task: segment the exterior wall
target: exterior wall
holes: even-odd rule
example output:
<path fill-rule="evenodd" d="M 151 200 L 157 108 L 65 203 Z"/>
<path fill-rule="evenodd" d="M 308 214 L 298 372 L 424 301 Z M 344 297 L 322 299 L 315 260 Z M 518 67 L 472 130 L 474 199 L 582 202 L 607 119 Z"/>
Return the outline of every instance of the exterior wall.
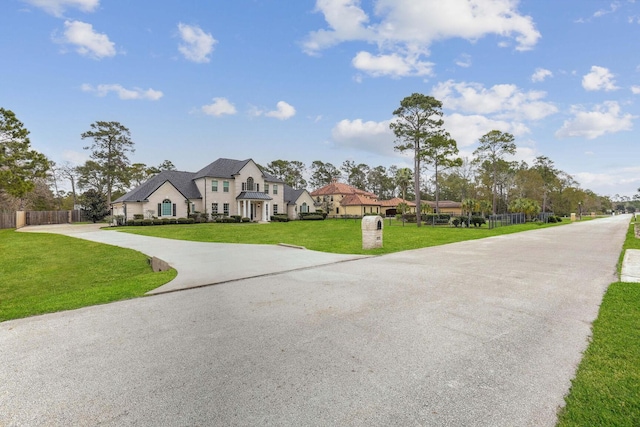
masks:
<path fill-rule="evenodd" d="M 287 214 L 290 219 L 298 219 L 299 212 L 302 212 L 302 207 L 303 203 L 306 203 L 309 214 L 316 211 L 314 204 L 314 200 L 307 191 L 304 191 L 296 201 L 287 207 Z"/>
<path fill-rule="evenodd" d="M 188 216 L 188 206 L 184 197 L 174 186 L 167 182 L 165 182 L 149 197 L 149 201 L 145 203 L 143 207 L 145 218 L 149 216 L 154 216 L 160 218 L 165 217 L 176 218 Z M 176 204 L 176 215 L 174 216 L 172 211 L 170 215 L 161 215 L 161 212 L 158 212 L 158 204 L 163 202 L 166 199 L 171 200 L 172 204 Z M 129 204 L 127 207 L 127 213 L 129 216 Z"/>

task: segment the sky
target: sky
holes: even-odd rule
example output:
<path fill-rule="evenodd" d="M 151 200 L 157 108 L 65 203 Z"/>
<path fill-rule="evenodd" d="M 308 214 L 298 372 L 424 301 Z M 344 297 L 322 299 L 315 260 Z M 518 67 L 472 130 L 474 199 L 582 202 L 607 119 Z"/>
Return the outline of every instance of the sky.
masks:
<path fill-rule="evenodd" d="M 377 166 L 413 167 L 412 156 L 394 150 L 395 138 L 388 126 L 401 100 L 415 92 L 432 96 L 443 102 L 444 128 L 457 142 L 461 157 L 471 158 L 481 136 L 493 129 L 514 134 L 517 152 L 511 160 L 531 162 L 538 156 L 550 157 L 556 168 L 573 176 L 580 186 L 603 196 L 634 196 L 640 186 L 640 153 L 637 131 L 640 106 L 640 0 L 236 0 L 232 1 L 104 0 L 3 0 L 0 5 L 0 107 L 11 110 L 30 132 L 31 146 L 57 163 L 81 164 L 89 158 L 88 142 L 79 136 L 97 121 L 116 121 L 129 128 L 135 148 L 129 160 L 155 166 L 168 159 L 180 170 L 195 172 L 218 158 L 252 159 L 263 166 L 274 160 L 300 161 L 309 166 L 315 159 L 339 167 L 346 160 Z"/>

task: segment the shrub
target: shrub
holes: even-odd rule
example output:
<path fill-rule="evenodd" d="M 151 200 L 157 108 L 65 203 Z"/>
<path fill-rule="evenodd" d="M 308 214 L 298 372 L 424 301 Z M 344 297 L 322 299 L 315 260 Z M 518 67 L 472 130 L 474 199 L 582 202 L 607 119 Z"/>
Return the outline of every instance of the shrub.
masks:
<path fill-rule="evenodd" d="M 461 223 L 460 218 L 456 217 L 455 217 L 450 220 L 450 222 L 451 224 L 455 226 L 453 227 L 458 227 L 460 224 Z"/>
<path fill-rule="evenodd" d="M 563 221 L 562 217 L 558 216 L 555 216 L 555 218 L 557 222 L 561 222 Z"/>
<path fill-rule="evenodd" d="M 192 218 L 188 218 L 180 217 L 182 218 L 178 218 L 177 221 L 178 224 L 184 224 L 193 223 L 193 219 Z"/>
<path fill-rule="evenodd" d="M 450 214 L 422 214 L 421 217 L 421 221 L 431 224 L 447 224 L 450 222 L 451 216 Z"/>
<path fill-rule="evenodd" d="M 153 219 L 152 221 L 153 225 L 163 225 L 164 223 L 165 222 L 161 219 Z"/>
<path fill-rule="evenodd" d="M 271 221 L 276 222 L 288 222 L 289 220 L 288 216 L 285 214 L 277 214 L 270 217 Z"/>
<path fill-rule="evenodd" d="M 135 225 L 135 220 L 131 219 L 129 220 L 127 220 L 126 223 L 127 226 L 131 226 Z"/>
<path fill-rule="evenodd" d="M 162 218 L 161 220 L 164 225 L 171 224 L 172 224 L 176 223 L 175 219 L 169 218 Z"/>
<path fill-rule="evenodd" d="M 132 225 L 137 226 L 142 226 L 143 224 L 143 220 L 141 219 L 134 219 L 134 224 Z"/>
<path fill-rule="evenodd" d="M 476 227 L 480 227 L 484 224 L 486 224 L 486 221 L 484 217 L 480 216 L 472 216 L 471 219 L 471 224 L 473 224 L 475 228 Z"/>
<path fill-rule="evenodd" d="M 246 223 L 251 222 L 251 219 L 247 217 L 242 217 L 241 220 L 241 222 Z"/>
<path fill-rule="evenodd" d="M 242 218 L 242 216 L 240 215 L 231 215 L 230 217 L 235 219 L 237 223 L 241 222 Z"/>
<path fill-rule="evenodd" d="M 406 222 L 414 223 L 417 222 L 417 215 L 413 213 L 408 213 L 403 215 Z"/>
<path fill-rule="evenodd" d="M 154 224 L 154 220 L 152 219 L 143 219 L 142 221 L 142 225 L 145 226 L 153 225 Z"/>
<path fill-rule="evenodd" d="M 319 214 L 308 214 L 310 215 L 306 215 L 301 218 L 303 220 L 323 220 L 327 217 L 325 215 Z"/>
<path fill-rule="evenodd" d="M 142 214 L 134 214 L 133 217 L 134 220 L 140 220 L 144 219 L 144 215 Z"/>
<path fill-rule="evenodd" d="M 220 218 L 216 219 L 216 222 L 221 223 L 236 223 L 238 222 L 235 217 L 218 217 Z"/>
<path fill-rule="evenodd" d="M 547 220 L 548 223 L 556 223 L 557 221 L 556 217 L 552 215 L 548 217 Z"/>

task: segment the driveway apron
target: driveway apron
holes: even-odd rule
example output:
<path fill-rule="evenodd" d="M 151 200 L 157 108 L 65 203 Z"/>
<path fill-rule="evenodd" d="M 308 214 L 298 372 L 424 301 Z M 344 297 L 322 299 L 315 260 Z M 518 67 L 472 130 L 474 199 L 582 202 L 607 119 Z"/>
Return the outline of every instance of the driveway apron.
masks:
<path fill-rule="evenodd" d="M 428 426 L 553 426 L 585 347 L 607 285 L 617 280 L 616 265 L 629 222 L 629 216 L 617 216 L 521 233 L 292 270 L 182 291 L 0 323 L 0 425 L 155 425 Z M 295 255 L 305 252 L 283 247 Z"/>

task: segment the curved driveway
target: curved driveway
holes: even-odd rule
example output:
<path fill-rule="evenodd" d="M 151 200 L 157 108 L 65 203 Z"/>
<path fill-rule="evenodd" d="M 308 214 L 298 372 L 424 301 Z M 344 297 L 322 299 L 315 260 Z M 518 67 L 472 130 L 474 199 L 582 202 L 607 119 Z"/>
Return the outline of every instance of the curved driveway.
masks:
<path fill-rule="evenodd" d="M 0 425 L 282 425 L 553 426 L 590 334 L 590 328 L 608 284 L 616 280 L 616 265 L 630 217 L 618 216 L 527 232 L 343 262 L 281 272 L 217 285 L 7 322 L 0 323 Z M 293 257 L 306 251 L 284 248 Z"/>

